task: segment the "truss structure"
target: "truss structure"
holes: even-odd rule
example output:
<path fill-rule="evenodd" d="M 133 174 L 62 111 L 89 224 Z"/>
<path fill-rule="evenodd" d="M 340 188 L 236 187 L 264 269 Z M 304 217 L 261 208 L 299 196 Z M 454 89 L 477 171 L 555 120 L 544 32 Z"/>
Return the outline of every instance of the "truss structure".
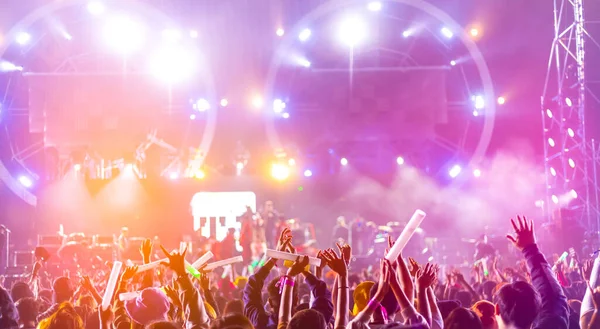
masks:
<path fill-rule="evenodd" d="M 546 184 L 546 196 L 544 204 L 544 212 L 548 223 L 558 220 L 578 220 L 591 236 L 598 238 L 600 207 L 599 198 L 600 192 L 597 175 L 600 157 L 598 144 L 585 129 L 591 126 L 586 121 L 586 114 L 589 115 L 589 104 L 597 99 L 590 88 L 586 79 L 586 73 L 589 69 L 586 65 L 586 50 L 599 45 L 588 32 L 584 12 L 583 0 L 554 0 L 554 37 L 549 60 L 546 80 L 542 98 L 542 115 L 544 142 L 544 157 Z"/>

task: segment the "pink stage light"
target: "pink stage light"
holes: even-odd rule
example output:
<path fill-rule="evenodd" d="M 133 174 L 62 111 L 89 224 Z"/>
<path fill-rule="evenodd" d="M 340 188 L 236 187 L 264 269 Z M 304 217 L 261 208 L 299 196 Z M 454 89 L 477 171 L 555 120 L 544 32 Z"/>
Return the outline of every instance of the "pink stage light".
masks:
<path fill-rule="evenodd" d="M 28 188 L 32 186 L 33 184 L 33 182 L 29 177 L 25 176 L 20 176 L 19 179 L 19 181 L 23 186 Z"/>

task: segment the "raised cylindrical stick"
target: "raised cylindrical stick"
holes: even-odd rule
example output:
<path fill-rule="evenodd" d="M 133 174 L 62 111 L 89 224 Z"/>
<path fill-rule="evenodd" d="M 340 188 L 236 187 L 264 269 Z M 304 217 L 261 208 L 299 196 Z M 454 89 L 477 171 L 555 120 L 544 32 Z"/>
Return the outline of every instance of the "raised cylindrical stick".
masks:
<path fill-rule="evenodd" d="M 140 293 L 136 291 L 132 292 L 127 292 L 119 294 L 119 300 L 122 301 L 126 301 L 134 299 L 138 297 Z"/>
<path fill-rule="evenodd" d="M 138 273 L 154 269 L 160 266 L 162 264 L 160 263 L 167 262 L 168 264 L 168 258 L 164 258 L 147 264 L 141 265 L 138 268 L 137 273 Z"/>
<path fill-rule="evenodd" d="M 237 256 L 231 258 L 207 264 L 203 269 L 203 270 L 208 271 L 215 269 L 215 268 L 237 263 L 243 262 L 243 257 L 241 256 Z"/>
<path fill-rule="evenodd" d="M 417 209 L 412 216 L 408 223 L 403 230 L 400 235 L 391 248 L 385 258 L 390 261 L 395 261 L 398 257 L 418 227 L 419 227 L 426 215 L 424 211 Z"/>
<path fill-rule="evenodd" d="M 199 269 L 200 267 L 206 263 L 213 257 L 214 257 L 213 253 L 210 251 L 208 251 L 197 260 L 193 263 L 192 262 L 192 267 L 196 268 L 194 269 Z"/>
<path fill-rule="evenodd" d="M 122 262 L 118 261 L 114 261 L 113 265 L 109 279 L 107 283 L 103 298 L 102 299 L 102 305 L 101 303 L 102 310 L 107 310 L 111 303 L 112 297 L 116 287 L 118 278 L 122 267 Z"/>
<path fill-rule="evenodd" d="M 298 258 L 302 256 L 303 255 L 299 255 L 285 252 L 276 251 L 278 250 L 267 249 L 266 253 L 267 257 L 278 259 L 293 261 L 295 262 Z M 313 257 L 309 257 L 309 264 L 317 267 L 321 265 L 321 259 Z"/>

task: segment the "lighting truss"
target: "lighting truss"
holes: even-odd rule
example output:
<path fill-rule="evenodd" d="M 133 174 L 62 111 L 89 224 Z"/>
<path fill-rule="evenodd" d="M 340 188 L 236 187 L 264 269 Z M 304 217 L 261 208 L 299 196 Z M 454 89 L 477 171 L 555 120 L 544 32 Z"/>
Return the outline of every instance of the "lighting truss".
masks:
<path fill-rule="evenodd" d="M 599 45 L 588 32 L 584 14 L 583 0 L 554 0 L 554 37 L 549 58 L 545 84 L 541 100 L 544 143 L 544 159 L 546 183 L 546 193 L 544 205 L 544 214 L 548 223 L 571 219 L 578 220 L 588 233 L 598 234 L 600 217 L 599 190 L 597 175 L 600 157 L 598 145 L 586 132 L 586 100 L 590 104 L 591 99 L 586 99 L 586 95 L 595 98 L 586 82 L 586 50 Z"/>

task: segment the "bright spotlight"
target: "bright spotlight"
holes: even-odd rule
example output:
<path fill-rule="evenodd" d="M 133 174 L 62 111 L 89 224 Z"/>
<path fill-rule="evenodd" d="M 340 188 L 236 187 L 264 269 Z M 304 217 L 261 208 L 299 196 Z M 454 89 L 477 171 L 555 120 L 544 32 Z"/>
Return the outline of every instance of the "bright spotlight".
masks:
<path fill-rule="evenodd" d="M 194 39 L 198 38 L 199 34 L 197 30 L 190 30 L 189 35 L 190 37 Z"/>
<path fill-rule="evenodd" d="M 103 3 L 99 1 L 90 1 L 87 6 L 87 8 L 88 12 L 94 15 L 100 15 L 104 13 L 105 11 L 105 7 Z"/>
<path fill-rule="evenodd" d="M 23 69 L 23 67 L 15 65 L 15 64 L 5 61 L 1 61 L 0 64 L 0 72 L 7 72 L 22 71 Z"/>
<path fill-rule="evenodd" d="M 366 35 L 366 27 L 364 21 L 363 21 L 357 17 L 350 17 L 341 22 L 339 34 L 341 41 L 348 46 L 353 47 L 365 39 Z"/>
<path fill-rule="evenodd" d="M 412 29 L 408 29 L 408 30 L 403 31 L 402 36 L 405 38 L 407 38 L 413 35 L 414 31 Z"/>
<path fill-rule="evenodd" d="M 565 102 L 567 106 L 571 107 L 573 105 L 572 101 L 568 96 L 566 99 L 565 97 Z"/>
<path fill-rule="evenodd" d="M 481 176 L 481 170 L 477 169 L 476 168 L 473 172 L 474 177 L 478 177 L 477 178 Z"/>
<path fill-rule="evenodd" d="M 449 171 L 449 176 L 453 178 L 455 178 L 459 175 L 462 170 L 462 168 L 458 165 L 454 165 Z"/>
<path fill-rule="evenodd" d="M 277 163 L 276 163 L 272 165 L 271 170 L 271 174 L 274 179 L 279 180 L 281 181 L 286 179 L 289 177 L 290 173 L 289 167 L 285 165 Z"/>
<path fill-rule="evenodd" d="M 475 110 L 472 112 L 473 116 L 478 117 L 479 116 L 479 112 L 476 110 Z"/>
<path fill-rule="evenodd" d="M 193 56 L 187 51 L 180 48 L 173 47 L 169 47 L 164 49 L 153 57 L 151 65 L 152 67 L 152 71 L 156 77 L 170 83 L 174 83 L 184 81 L 190 77 L 194 70 L 195 62 Z"/>
<path fill-rule="evenodd" d="M 194 178 L 199 179 L 204 179 L 205 177 L 205 172 L 202 170 L 196 170 L 198 171 L 194 172 Z"/>
<path fill-rule="evenodd" d="M 252 106 L 258 109 L 262 107 L 264 103 L 262 97 L 257 95 L 252 98 Z"/>
<path fill-rule="evenodd" d="M 307 177 L 311 177 L 313 174 L 311 170 L 308 169 L 304 171 L 304 176 Z"/>
<path fill-rule="evenodd" d="M 550 172 L 552 176 L 556 176 L 557 174 L 556 170 L 552 167 L 550 167 Z"/>
<path fill-rule="evenodd" d="M 573 159 L 569 158 L 568 161 L 570 167 L 573 168 L 575 167 L 575 161 Z"/>
<path fill-rule="evenodd" d="M 343 167 L 344 166 L 348 165 L 348 160 L 346 158 L 342 158 L 340 159 L 340 163 Z"/>
<path fill-rule="evenodd" d="M 575 199 L 579 196 L 578 195 L 577 192 L 573 189 L 569 192 L 571 197 Z"/>
<path fill-rule="evenodd" d="M 472 99 L 474 103 L 475 109 L 480 110 L 484 108 L 485 106 L 485 100 L 483 96 L 481 95 L 476 95 L 472 97 Z"/>
<path fill-rule="evenodd" d="M 138 22 L 126 17 L 114 17 L 106 24 L 104 32 L 105 38 L 108 44 L 116 50 L 124 54 L 130 53 L 139 48 L 144 43 L 145 33 L 144 29 L 139 22 Z"/>
<path fill-rule="evenodd" d="M 285 33 L 284 29 L 282 28 L 278 28 L 276 31 L 276 35 L 280 37 L 282 37 Z"/>
<path fill-rule="evenodd" d="M 304 41 L 308 40 L 310 38 L 311 34 L 312 33 L 310 29 L 306 28 L 300 32 L 299 37 L 298 35 L 299 40 Z"/>
<path fill-rule="evenodd" d="M 28 44 L 31 40 L 31 35 L 28 33 L 24 32 L 20 32 L 16 35 L 15 40 L 19 45 L 24 45 Z"/>
<path fill-rule="evenodd" d="M 573 130 L 574 129 L 569 128 L 568 127 L 567 132 L 570 137 L 574 137 L 574 133 L 575 134 Z"/>
<path fill-rule="evenodd" d="M 505 104 L 506 100 L 505 97 L 501 97 L 503 96 L 499 97 L 498 96 L 497 102 L 500 106 L 501 105 Z"/>
<path fill-rule="evenodd" d="M 220 103 L 221 107 L 226 107 L 228 104 L 228 100 L 225 98 L 224 98 L 220 100 Z"/>
<path fill-rule="evenodd" d="M 169 178 L 172 180 L 175 180 L 179 178 L 179 174 L 176 172 L 172 172 L 169 174 Z"/>
<path fill-rule="evenodd" d="M 244 168 L 244 163 L 242 162 L 237 162 L 236 165 L 236 169 L 241 170 Z"/>
<path fill-rule="evenodd" d="M 476 28 L 471 28 L 469 32 L 472 37 L 477 37 L 479 34 L 479 30 Z"/>
<path fill-rule="evenodd" d="M 451 66 L 454 66 L 458 63 L 454 60 L 451 60 L 450 63 Z"/>
<path fill-rule="evenodd" d="M 311 62 L 306 59 L 303 58 L 298 60 L 298 64 L 304 67 L 309 68 L 311 67 Z"/>
<path fill-rule="evenodd" d="M 73 167 L 74 171 L 78 172 L 81 171 L 82 165 L 80 164 L 75 164 Z"/>
<path fill-rule="evenodd" d="M 196 119 L 196 115 L 194 114 L 190 114 L 190 118 L 191 120 L 195 120 Z"/>
<path fill-rule="evenodd" d="M 556 146 L 555 145 L 555 142 L 553 138 L 549 137 L 551 138 L 548 138 L 548 144 L 552 147 Z"/>
<path fill-rule="evenodd" d="M 204 112 L 210 109 L 210 105 L 208 101 L 206 99 L 202 98 L 200 99 L 198 99 L 194 105 L 194 108 L 200 112 Z"/>
<path fill-rule="evenodd" d="M 442 35 L 447 38 L 449 39 L 453 37 L 454 34 L 453 33 L 449 28 L 445 27 L 444 26 L 441 30 Z"/>
<path fill-rule="evenodd" d="M 558 198 L 556 195 L 552 195 L 551 198 L 553 203 L 558 204 L 559 199 Z"/>
<path fill-rule="evenodd" d="M 398 165 L 403 165 L 405 162 L 404 158 L 400 156 L 398 157 L 397 157 L 396 161 Z"/>
<path fill-rule="evenodd" d="M 546 109 L 546 113 L 549 118 L 553 118 L 553 113 L 550 109 Z"/>
<path fill-rule="evenodd" d="M 176 41 L 181 39 L 182 37 L 182 32 L 176 29 L 166 29 L 161 32 L 163 38 L 169 41 Z"/>
<path fill-rule="evenodd" d="M 367 6 L 367 9 L 371 11 L 380 11 L 382 8 L 382 3 L 378 1 L 372 1 L 374 2 L 369 2 Z"/>
<path fill-rule="evenodd" d="M 28 188 L 32 186 L 33 184 L 33 182 L 29 177 L 25 176 L 20 176 L 19 178 L 19 182 L 24 186 Z"/>
<path fill-rule="evenodd" d="M 273 103 L 273 111 L 276 113 L 281 113 L 286 108 L 286 104 L 280 99 L 275 99 Z"/>
<path fill-rule="evenodd" d="M 284 119 L 288 119 L 290 117 L 289 113 L 285 112 L 287 113 L 283 113 L 282 116 Z"/>

